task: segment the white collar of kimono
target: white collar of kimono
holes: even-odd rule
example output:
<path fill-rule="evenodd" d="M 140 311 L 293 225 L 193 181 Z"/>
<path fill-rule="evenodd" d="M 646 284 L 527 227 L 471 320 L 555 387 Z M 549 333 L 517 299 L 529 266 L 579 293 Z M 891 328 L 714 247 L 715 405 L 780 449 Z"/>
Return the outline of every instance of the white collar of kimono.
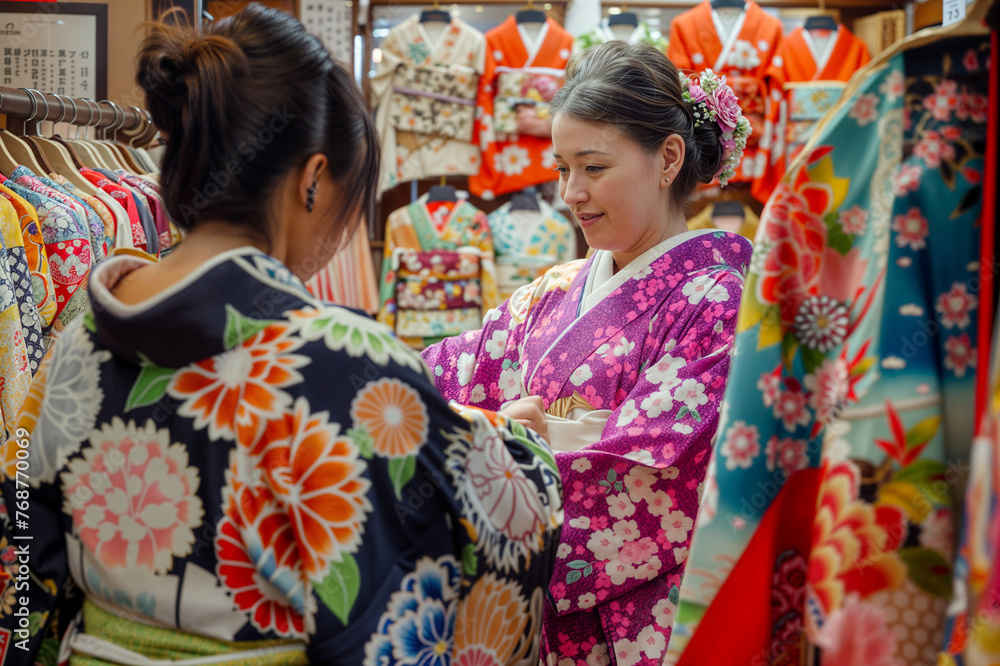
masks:
<path fill-rule="evenodd" d="M 219 254 L 211 258 L 181 280 L 152 297 L 137 304 L 126 304 L 116 298 L 111 291 L 116 283 L 126 274 L 155 262 L 134 256 L 124 255 L 115 256 L 107 259 L 93 268 L 88 286 L 92 299 L 113 315 L 122 318 L 126 318 L 138 315 L 154 307 L 186 289 L 214 267 L 240 256 L 258 254 L 268 258 L 267 254 L 252 246 L 243 246 Z M 289 286 L 276 280 L 273 285 L 287 291 Z M 300 292 L 295 292 L 297 296 L 302 296 Z"/>
<path fill-rule="evenodd" d="M 517 28 L 521 39 L 528 54 L 528 57 L 523 66 L 528 67 L 532 65 L 542 45 L 545 41 L 549 28 L 548 19 L 542 24 L 543 25 L 533 43 L 524 26 L 518 24 Z"/>
<path fill-rule="evenodd" d="M 606 20 L 599 24 L 597 30 L 599 35 L 603 41 L 612 41 L 620 39 L 615 33 Z M 632 31 L 626 41 L 630 43 L 634 43 L 640 40 L 644 34 L 644 24 L 640 22 Z"/>
<path fill-rule="evenodd" d="M 591 269 L 588 274 L 581 300 L 580 316 L 584 314 L 646 268 L 654 261 L 669 251 L 687 241 L 706 234 L 715 233 L 715 228 L 682 232 L 661 242 L 640 255 L 616 273 L 613 272 L 614 264 L 612 252 L 601 250 L 596 251 Z"/>
<path fill-rule="evenodd" d="M 716 72 L 720 72 L 723 68 L 729 55 L 734 47 L 744 25 L 747 13 L 746 9 L 744 8 L 731 26 L 726 26 L 717 10 L 713 9 L 712 14 L 713 22 L 719 39 L 723 46 L 719 56 L 713 68 Z"/>
<path fill-rule="evenodd" d="M 824 37 L 814 37 L 809 30 L 802 29 L 802 35 L 816 66 L 816 71 L 813 78 L 818 78 L 828 63 L 834 48 L 841 34 L 841 29 L 839 25 L 837 30 L 828 34 Z"/>
<path fill-rule="evenodd" d="M 443 30 L 442 29 L 436 40 L 432 39 L 425 26 L 419 19 L 419 15 L 412 15 L 411 18 L 415 23 L 418 30 L 421 36 L 429 46 L 429 55 L 433 55 L 442 42 L 449 27 L 457 24 L 458 19 L 453 17 Z"/>

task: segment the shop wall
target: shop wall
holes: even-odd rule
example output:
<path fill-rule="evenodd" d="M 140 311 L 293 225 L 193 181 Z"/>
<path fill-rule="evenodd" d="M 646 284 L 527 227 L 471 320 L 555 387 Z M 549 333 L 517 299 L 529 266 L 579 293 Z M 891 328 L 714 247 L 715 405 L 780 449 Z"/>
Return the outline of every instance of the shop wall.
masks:
<path fill-rule="evenodd" d="M 135 70 L 135 59 L 141 36 L 140 24 L 147 19 L 147 0 L 81 0 L 96 4 L 104 4 L 108 6 L 108 98 L 117 104 L 144 107 L 144 99 L 140 89 L 134 84 Z"/>

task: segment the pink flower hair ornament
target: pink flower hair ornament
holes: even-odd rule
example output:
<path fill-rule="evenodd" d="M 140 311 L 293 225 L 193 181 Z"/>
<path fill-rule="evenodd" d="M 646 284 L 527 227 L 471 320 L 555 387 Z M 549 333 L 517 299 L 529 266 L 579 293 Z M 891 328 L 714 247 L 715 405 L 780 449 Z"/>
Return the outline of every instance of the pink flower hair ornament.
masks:
<path fill-rule="evenodd" d="M 716 122 L 722 132 L 721 142 L 725 157 L 722 166 L 716 176 L 723 187 L 734 174 L 741 161 L 751 129 L 750 123 L 742 114 L 737 97 L 731 87 L 727 85 L 725 76 L 719 77 L 710 68 L 698 75 L 693 75 L 682 79 L 683 98 L 690 108 L 694 119 L 694 127 L 697 128 L 706 122 Z"/>

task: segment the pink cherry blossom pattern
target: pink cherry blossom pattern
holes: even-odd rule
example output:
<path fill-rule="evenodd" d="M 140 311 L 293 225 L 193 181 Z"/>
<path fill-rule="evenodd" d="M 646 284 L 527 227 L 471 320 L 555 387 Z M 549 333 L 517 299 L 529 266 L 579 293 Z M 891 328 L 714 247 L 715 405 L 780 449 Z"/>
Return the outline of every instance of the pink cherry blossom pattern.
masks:
<path fill-rule="evenodd" d="M 848 114 L 849 117 L 856 120 L 857 124 L 862 127 L 877 119 L 879 114 L 879 99 L 877 95 L 872 93 L 869 93 L 860 95 L 851 109 Z"/>
<path fill-rule="evenodd" d="M 949 336 L 944 344 L 946 355 L 943 365 L 954 372 L 957 377 L 963 378 L 969 368 L 975 368 L 977 363 L 976 352 L 967 333 L 963 332 L 960 336 Z"/>
<path fill-rule="evenodd" d="M 779 439 L 776 435 L 769 440 L 765 450 L 767 469 L 773 471 L 778 468 L 782 469 L 787 476 L 808 466 L 807 448 L 807 441 L 788 437 Z"/>
<path fill-rule="evenodd" d="M 893 218 L 892 227 L 893 231 L 897 232 L 895 239 L 898 247 L 903 248 L 908 247 L 914 251 L 926 248 L 926 239 L 929 234 L 929 224 L 919 208 L 912 206 L 905 215 L 897 215 Z"/>
<path fill-rule="evenodd" d="M 926 130 L 923 136 L 913 149 L 913 154 L 924 162 L 928 168 L 938 168 L 942 161 L 949 162 L 955 160 L 955 147 L 947 141 L 941 133 L 935 130 Z"/>
<path fill-rule="evenodd" d="M 842 229 L 845 233 L 853 235 L 860 235 L 866 230 L 868 214 L 864 209 L 856 205 L 845 211 L 842 211 L 839 215 L 839 220 Z"/>
<path fill-rule="evenodd" d="M 743 421 L 737 421 L 727 430 L 720 452 L 725 460 L 726 469 L 731 470 L 739 468 L 748 470 L 761 451 L 759 430 L 756 425 L 748 425 Z"/>
<path fill-rule="evenodd" d="M 935 89 L 934 93 L 925 97 L 923 103 L 924 107 L 929 111 L 936 120 L 943 122 L 949 121 L 952 113 L 956 109 L 959 100 L 958 85 L 954 80 L 944 79 L 935 85 Z"/>
<path fill-rule="evenodd" d="M 965 283 L 954 282 L 949 291 L 942 294 L 938 297 L 935 308 L 940 315 L 942 325 L 948 329 L 954 328 L 963 329 L 971 325 L 970 312 L 978 306 L 978 300 L 975 295 L 969 294 Z"/>

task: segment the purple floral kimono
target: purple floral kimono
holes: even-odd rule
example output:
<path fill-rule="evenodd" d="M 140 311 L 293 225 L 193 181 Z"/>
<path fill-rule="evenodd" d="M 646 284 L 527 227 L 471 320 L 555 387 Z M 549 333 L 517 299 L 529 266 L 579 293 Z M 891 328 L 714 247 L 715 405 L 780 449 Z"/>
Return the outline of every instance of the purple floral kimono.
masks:
<path fill-rule="evenodd" d="M 589 289 L 588 278 L 603 254 L 555 267 L 486 315 L 482 329 L 444 340 L 422 352 L 441 393 L 460 403 L 496 410 L 509 401 L 528 395 L 541 396 L 549 414 L 565 414 L 570 406 L 610 411 L 600 439 L 577 451 L 555 453 L 565 492 L 565 521 L 545 611 L 542 661 L 549 664 L 659 664 L 669 641 L 700 494 L 728 374 L 738 308 L 752 248 L 746 239 L 727 232 L 687 233 L 672 249 L 650 251 L 614 275 L 620 285 L 594 306 L 584 308 Z"/>

